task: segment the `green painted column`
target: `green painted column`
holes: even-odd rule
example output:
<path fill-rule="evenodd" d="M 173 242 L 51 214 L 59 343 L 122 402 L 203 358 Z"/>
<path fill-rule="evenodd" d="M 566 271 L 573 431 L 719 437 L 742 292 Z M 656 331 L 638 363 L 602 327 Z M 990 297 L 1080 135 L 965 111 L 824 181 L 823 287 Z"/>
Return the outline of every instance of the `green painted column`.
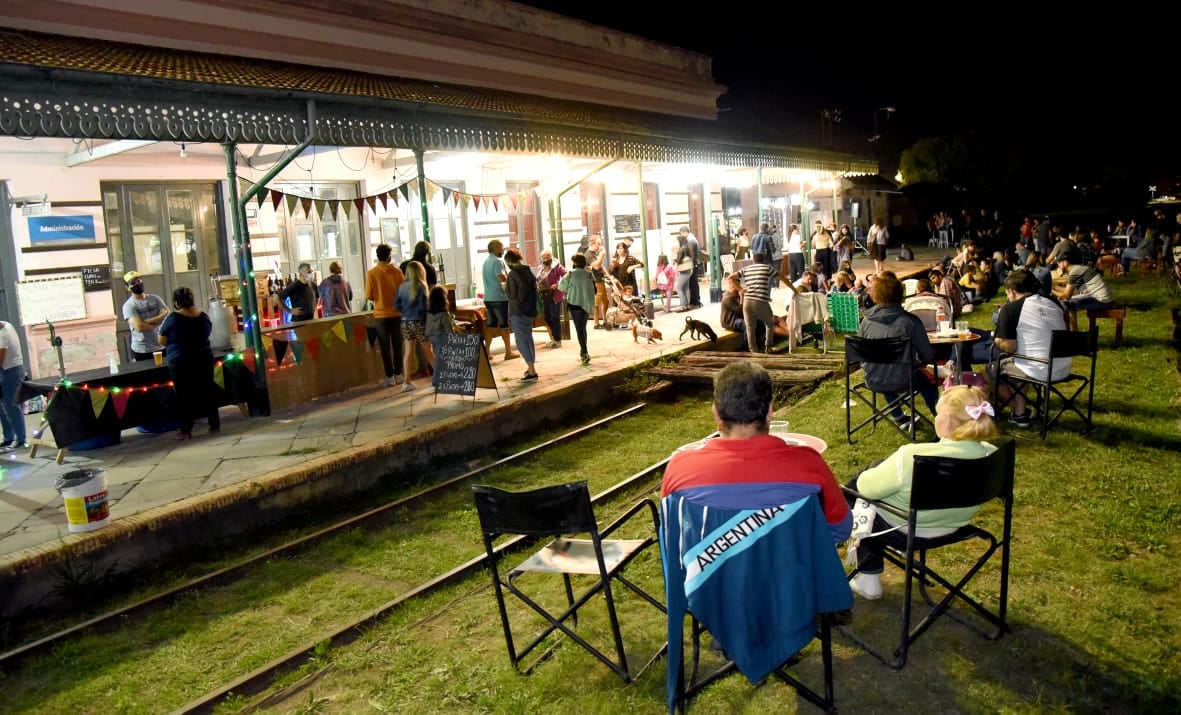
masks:
<path fill-rule="evenodd" d="M 644 185 L 642 171 L 642 162 L 636 162 L 639 210 L 640 209 L 641 248 L 643 257 L 644 291 L 643 300 L 648 301 L 651 290 L 647 235 L 647 207 L 645 201 Z"/>
<path fill-rule="evenodd" d="M 432 243 L 429 219 L 429 213 L 426 192 L 426 180 L 424 166 L 424 152 L 420 149 L 414 149 L 419 190 L 418 191 L 422 224 L 422 239 L 428 243 Z M 411 246 L 411 252 L 414 246 Z"/>

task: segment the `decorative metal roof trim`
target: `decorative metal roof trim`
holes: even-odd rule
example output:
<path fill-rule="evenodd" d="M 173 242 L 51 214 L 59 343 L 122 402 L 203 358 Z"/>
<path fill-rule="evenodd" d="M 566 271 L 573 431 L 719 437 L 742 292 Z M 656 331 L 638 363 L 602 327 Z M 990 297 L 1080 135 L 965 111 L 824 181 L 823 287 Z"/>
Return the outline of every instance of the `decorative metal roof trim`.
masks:
<path fill-rule="evenodd" d="M 377 146 L 432 150 L 536 153 L 649 162 L 710 164 L 737 167 L 763 167 L 853 173 L 877 173 L 877 163 L 849 155 L 768 145 L 738 144 L 726 139 L 656 136 L 538 122 L 525 117 L 509 118 L 487 117 L 390 102 L 357 104 L 335 95 L 307 96 L 263 90 L 206 85 L 174 86 L 169 82 L 152 85 L 115 84 L 113 76 L 97 74 L 91 82 L 78 77 L 60 78 L 34 77 L 26 66 L 0 65 L 0 77 L 10 77 L 0 92 L 0 134 L 10 136 L 234 143 L 298 144 L 306 135 L 306 102 L 314 98 L 317 108 L 316 143 L 343 146 Z"/>

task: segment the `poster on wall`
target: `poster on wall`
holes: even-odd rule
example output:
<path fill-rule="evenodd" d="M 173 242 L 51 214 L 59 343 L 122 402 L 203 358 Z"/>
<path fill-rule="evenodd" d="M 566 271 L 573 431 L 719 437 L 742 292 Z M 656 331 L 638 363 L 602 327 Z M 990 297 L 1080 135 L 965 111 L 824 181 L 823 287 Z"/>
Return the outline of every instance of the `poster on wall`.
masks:
<path fill-rule="evenodd" d="M 18 301 L 21 323 L 27 325 L 82 319 L 87 317 L 83 286 L 83 278 L 79 273 L 58 278 L 22 281 L 16 283 Z"/>
<path fill-rule="evenodd" d="M 96 243 L 95 217 L 87 215 L 76 215 L 74 216 L 27 216 L 30 243 L 34 246 L 56 245 L 74 243 Z"/>

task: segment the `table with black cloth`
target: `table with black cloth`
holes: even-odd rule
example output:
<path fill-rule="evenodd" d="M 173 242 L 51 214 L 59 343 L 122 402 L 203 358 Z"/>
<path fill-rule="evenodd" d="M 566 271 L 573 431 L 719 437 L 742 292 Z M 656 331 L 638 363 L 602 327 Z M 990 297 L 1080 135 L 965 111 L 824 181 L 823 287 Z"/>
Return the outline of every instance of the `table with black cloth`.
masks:
<path fill-rule="evenodd" d="M 113 374 L 106 368 L 67 374 L 65 383 L 57 376 L 24 381 L 21 386 L 20 400 L 43 394 L 47 400 L 42 422 L 51 428 L 56 446 L 61 450 L 79 442 L 118 433 L 125 429 L 169 422 L 178 419 L 176 400 L 167 364 L 158 365 L 149 360 L 120 365 L 119 372 Z M 222 363 L 224 388 L 213 383 L 214 399 L 218 406 L 251 404 L 254 397 L 254 374 L 239 357 L 228 359 L 222 354 L 215 352 L 215 360 Z M 111 391 L 97 416 L 91 394 L 92 389 L 112 391 L 112 387 L 129 393 L 121 416 L 116 408 L 116 392 Z"/>

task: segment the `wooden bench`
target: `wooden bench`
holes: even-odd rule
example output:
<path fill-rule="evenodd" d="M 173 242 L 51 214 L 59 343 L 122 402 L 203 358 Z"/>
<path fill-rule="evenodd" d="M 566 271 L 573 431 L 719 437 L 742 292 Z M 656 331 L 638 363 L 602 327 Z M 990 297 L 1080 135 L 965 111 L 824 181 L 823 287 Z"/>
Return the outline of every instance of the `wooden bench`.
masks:
<path fill-rule="evenodd" d="M 1115 344 L 1122 344 L 1123 338 L 1123 325 L 1126 314 L 1126 308 L 1121 306 L 1113 306 L 1108 308 L 1094 309 L 1087 310 L 1090 331 L 1096 331 L 1096 321 L 1099 319 L 1113 319 L 1115 322 Z"/>

